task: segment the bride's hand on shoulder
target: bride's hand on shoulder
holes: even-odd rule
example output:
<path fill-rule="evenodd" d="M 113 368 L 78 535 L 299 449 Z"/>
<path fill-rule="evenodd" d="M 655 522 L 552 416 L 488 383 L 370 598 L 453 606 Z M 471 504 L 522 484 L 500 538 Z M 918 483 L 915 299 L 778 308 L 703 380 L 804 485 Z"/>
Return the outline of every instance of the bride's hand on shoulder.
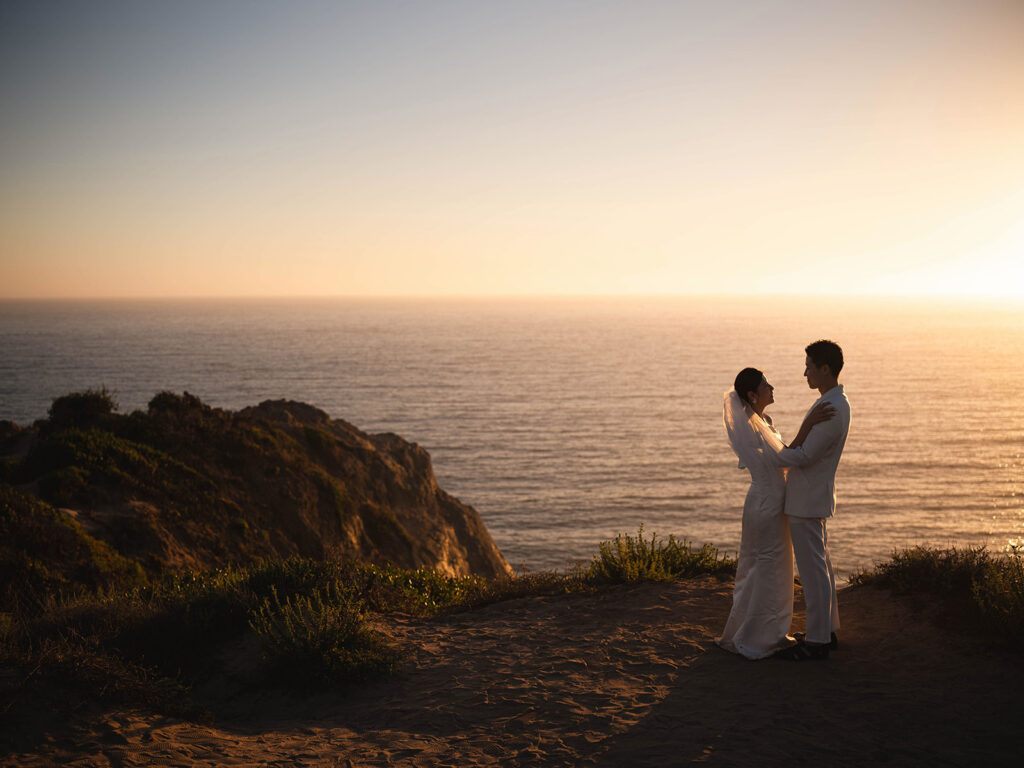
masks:
<path fill-rule="evenodd" d="M 805 425 L 810 426 L 827 421 L 833 418 L 836 412 L 835 406 L 828 402 L 822 402 L 816 406 L 809 412 L 804 421 Z"/>
<path fill-rule="evenodd" d="M 789 447 L 794 448 L 801 446 L 813 427 L 815 425 L 832 419 L 836 412 L 835 406 L 827 402 L 822 402 L 814 407 L 807 415 L 802 423 L 798 433 Z"/>

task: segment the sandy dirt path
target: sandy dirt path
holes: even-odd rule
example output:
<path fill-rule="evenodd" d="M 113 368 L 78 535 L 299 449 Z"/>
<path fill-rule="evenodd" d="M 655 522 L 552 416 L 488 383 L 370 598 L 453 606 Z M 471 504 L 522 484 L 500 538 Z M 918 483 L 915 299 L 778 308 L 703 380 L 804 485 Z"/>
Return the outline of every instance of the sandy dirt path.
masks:
<path fill-rule="evenodd" d="M 84 711 L 29 750 L 0 758 L 0 764 L 26 766 L 552 766 L 793 765 L 809 761 L 832 766 L 901 765 L 1020 765 L 1024 738 L 1024 655 L 990 649 L 979 637 L 941 627 L 925 604 L 861 586 L 841 591 L 842 644 L 827 662 L 746 661 L 714 647 L 713 640 L 728 614 L 732 582 L 708 577 L 686 581 L 616 587 L 601 593 L 519 599 L 440 619 L 387 618 L 381 627 L 411 652 L 404 674 L 345 695 L 323 694 L 306 698 L 259 690 L 226 702 L 216 726 L 199 725 L 132 711 Z"/>

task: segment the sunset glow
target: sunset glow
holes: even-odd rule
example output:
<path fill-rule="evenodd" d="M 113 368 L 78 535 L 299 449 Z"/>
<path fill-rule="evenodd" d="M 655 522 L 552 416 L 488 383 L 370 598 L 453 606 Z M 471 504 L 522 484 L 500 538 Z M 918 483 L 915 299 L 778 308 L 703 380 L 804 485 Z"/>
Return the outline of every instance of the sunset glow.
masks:
<path fill-rule="evenodd" d="M 0 20 L 0 298 L 143 296 L 798 293 L 970 295 L 1024 298 L 1024 5 L 1015 1 L 763 2 L 732 7 L 709 3 L 451 2 L 425 3 L 5 3 Z"/>

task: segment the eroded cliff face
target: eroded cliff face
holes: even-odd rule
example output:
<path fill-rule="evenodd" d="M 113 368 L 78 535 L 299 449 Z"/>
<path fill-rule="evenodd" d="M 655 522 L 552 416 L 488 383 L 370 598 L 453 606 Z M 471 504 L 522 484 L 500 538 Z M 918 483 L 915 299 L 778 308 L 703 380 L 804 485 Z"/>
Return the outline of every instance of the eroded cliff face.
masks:
<path fill-rule="evenodd" d="M 438 488 L 427 451 L 393 434 L 371 435 L 312 406 L 287 400 L 271 401 L 235 412 L 211 408 L 193 396 L 159 393 L 146 410 L 126 415 L 91 412 L 81 419 L 48 420 L 6 436 L 5 482 L 63 511 L 70 522 L 152 573 L 185 567 L 206 568 L 297 555 L 320 559 L 350 558 L 408 568 L 430 567 L 448 575 L 506 576 L 512 572 L 476 511 Z"/>
<path fill-rule="evenodd" d="M 326 413 L 305 404 L 280 400 L 264 402 L 239 414 L 274 425 L 304 445 L 308 453 L 324 468 L 342 494 L 342 535 L 336 546 L 343 552 L 379 563 L 388 562 L 408 568 L 427 566 L 448 575 L 476 574 L 491 577 L 511 575 L 511 568 L 498 549 L 477 512 L 439 488 L 427 450 L 394 434 L 366 434 L 343 420 L 331 420 Z"/>

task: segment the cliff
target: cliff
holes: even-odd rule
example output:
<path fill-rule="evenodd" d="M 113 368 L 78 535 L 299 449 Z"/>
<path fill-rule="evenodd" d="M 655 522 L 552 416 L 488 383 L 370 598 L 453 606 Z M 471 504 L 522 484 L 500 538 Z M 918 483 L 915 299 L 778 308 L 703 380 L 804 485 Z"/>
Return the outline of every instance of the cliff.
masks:
<path fill-rule="evenodd" d="M 185 567 L 206 568 L 298 555 L 319 559 L 353 559 L 408 568 L 428 567 L 447 575 L 505 576 L 512 572 L 476 511 L 438 488 L 427 451 L 393 434 L 368 434 L 307 404 L 283 400 L 270 401 L 236 412 L 212 408 L 190 394 L 158 393 L 145 411 L 117 414 L 107 392 L 87 392 L 56 399 L 48 417 L 25 429 L 7 422 L 0 424 L 0 477 L 6 487 L 0 497 L 0 526 L 6 533 L 0 571 L 12 573 L 24 558 L 40 557 L 35 572 L 60 569 L 68 547 L 53 549 L 53 537 L 76 540 L 70 550 L 101 555 L 101 561 L 138 563 L 149 574 Z"/>

